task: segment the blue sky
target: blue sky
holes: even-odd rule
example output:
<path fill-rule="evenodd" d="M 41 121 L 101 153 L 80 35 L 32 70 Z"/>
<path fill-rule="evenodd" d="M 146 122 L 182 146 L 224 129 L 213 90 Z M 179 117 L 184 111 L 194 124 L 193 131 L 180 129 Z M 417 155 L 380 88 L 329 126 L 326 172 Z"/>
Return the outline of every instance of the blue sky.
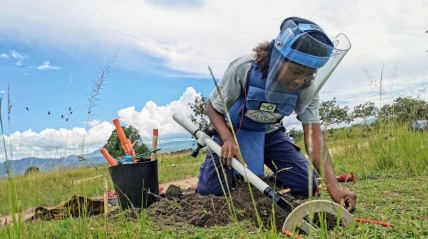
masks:
<path fill-rule="evenodd" d="M 383 103 L 390 103 L 395 96 L 412 96 L 428 100 L 426 88 L 427 83 L 428 41 L 428 26 L 427 1 L 416 0 L 404 5 L 402 1 L 316 1 L 304 0 L 300 1 L 274 0 L 262 5 L 257 1 L 228 1 L 224 0 L 190 1 L 146 1 L 142 0 L 108 1 L 64 1 L 35 0 L 30 3 L 24 0 L 2 1 L 0 19 L 0 90 L 4 90 L 2 111 L 6 141 L 11 142 L 14 160 L 29 156 L 46 157 L 56 157 L 82 152 L 82 140 L 85 133 L 85 152 L 90 152 L 101 147 L 114 129 L 112 122 L 113 118 L 119 118 L 124 125 L 132 125 L 138 128 L 144 140 L 150 141 L 152 129 L 159 128 L 160 141 L 186 132 L 170 118 L 174 112 L 191 113 L 188 105 L 198 93 L 208 97 L 214 85 L 206 67 L 211 66 L 217 78 L 221 77 L 229 62 L 240 56 L 251 53 L 251 49 L 259 42 L 275 38 L 282 20 L 289 16 L 305 17 L 318 23 L 332 36 L 344 32 L 352 42 L 352 49 L 321 91 L 321 100 L 329 100 L 335 97 L 340 104 L 353 106 L 369 100 L 380 104 L 376 84 L 370 81 L 365 72 L 366 70 L 377 80 L 384 65 L 384 94 Z M 88 94 L 106 62 L 114 59 L 96 105 L 87 121 Z M 284 120 L 289 127 L 298 127 L 298 121 L 292 116 Z M 8 94 L 8 83 L 10 85 L 11 114 L 7 112 Z M 0 161 L 4 161 L 4 154 L 0 154 Z"/>

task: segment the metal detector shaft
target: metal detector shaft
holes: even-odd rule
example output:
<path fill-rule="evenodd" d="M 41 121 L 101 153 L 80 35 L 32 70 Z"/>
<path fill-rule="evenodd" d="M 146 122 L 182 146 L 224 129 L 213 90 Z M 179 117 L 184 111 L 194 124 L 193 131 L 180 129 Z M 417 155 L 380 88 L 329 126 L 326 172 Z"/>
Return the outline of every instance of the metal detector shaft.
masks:
<path fill-rule="evenodd" d="M 286 200 L 282 198 L 280 194 L 276 192 L 266 183 L 247 168 L 245 168 L 236 158 L 232 158 L 232 167 L 241 175 L 260 191 L 273 200 L 275 204 L 281 207 L 285 212 L 291 212 L 293 209 L 292 205 Z M 214 141 L 205 133 L 197 128 L 188 118 L 177 112 L 173 115 L 173 119 L 177 122 L 190 133 L 198 139 L 198 143 L 203 146 L 208 146 L 216 155 L 221 155 L 221 147 Z"/>

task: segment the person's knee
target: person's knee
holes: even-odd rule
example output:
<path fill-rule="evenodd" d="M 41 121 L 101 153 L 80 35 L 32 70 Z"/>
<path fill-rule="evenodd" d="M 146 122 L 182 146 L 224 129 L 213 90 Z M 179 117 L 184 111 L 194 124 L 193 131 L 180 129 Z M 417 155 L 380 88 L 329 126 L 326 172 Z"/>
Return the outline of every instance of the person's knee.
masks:
<path fill-rule="evenodd" d="M 196 189 L 196 193 L 200 194 L 200 195 L 204 196 L 212 194 L 217 196 L 219 195 L 215 195 L 219 193 L 212 190 L 205 186 L 199 185 L 198 185 Z"/>
<path fill-rule="evenodd" d="M 204 170 L 201 170 L 201 174 L 199 175 L 199 179 L 197 189 L 196 187 L 196 192 L 201 195 L 209 195 L 211 194 L 217 196 L 226 195 L 230 189 L 232 182 L 232 174 L 231 170 L 227 170 L 220 175 L 217 174 L 220 173 L 212 167 L 208 168 L 204 168 Z"/>
<path fill-rule="evenodd" d="M 229 190 L 227 185 L 223 185 L 223 188 L 220 184 L 216 185 L 210 184 L 212 185 L 202 184 L 198 184 L 197 188 L 196 189 L 196 193 L 197 193 L 204 196 L 209 195 L 220 196 L 227 195 Z"/>

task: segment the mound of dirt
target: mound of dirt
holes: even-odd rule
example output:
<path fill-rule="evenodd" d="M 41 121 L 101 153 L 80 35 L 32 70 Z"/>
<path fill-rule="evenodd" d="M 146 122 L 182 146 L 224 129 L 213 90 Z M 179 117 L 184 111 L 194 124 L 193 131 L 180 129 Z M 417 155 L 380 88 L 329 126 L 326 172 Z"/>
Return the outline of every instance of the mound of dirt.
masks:
<path fill-rule="evenodd" d="M 166 226 L 170 227 L 190 230 L 192 226 L 199 227 L 224 226 L 230 223 L 248 220 L 255 228 L 259 228 L 257 214 L 264 228 L 271 228 L 273 224 L 271 219 L 275 218 L 276 229 L 280 230 L 288 214 L 279 207 L 273 204 L 273 201 L 252 186 L 252 193 L 257 210 L 255 209 L 247 183 L 241 183 L 231 190 L 231 197 L 217 196 L 210 195 L 206 196 L 202 196 L 196 193 L 194 189 L 189 189 L 183 192 L 178 186 L 170 185 L 166 192 L 166 197 L 148 207 L 146 213 L 154 220 L 156 225 L 162 225 L 161 231 Z M 287 194 L 282 196 L 295 207 L 299 205 L 303 202 Z"/>

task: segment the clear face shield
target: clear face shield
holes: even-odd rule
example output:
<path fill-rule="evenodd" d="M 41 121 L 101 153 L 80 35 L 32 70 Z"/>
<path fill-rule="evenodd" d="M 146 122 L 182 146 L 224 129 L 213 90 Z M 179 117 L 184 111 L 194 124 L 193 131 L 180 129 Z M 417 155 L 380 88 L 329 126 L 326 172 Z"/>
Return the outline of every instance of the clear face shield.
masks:
<path fill-rule="evenodd" d="M 299 93 L 297 106 L 305 106 L 297 108 L 306 108 L 324 84 L 350 48 L 350 42 L 343 33 L 334 39 L 329 39 L 319 26 L 311 24 L 299 24 L 298 26 L 291 20 L 284 24 L 280 33 L 275 40 L 271 55 L 267 79 L 266 78 L 265 96 L 269 103 L 292 103 L 295 99 L 296 94 Z"/>

